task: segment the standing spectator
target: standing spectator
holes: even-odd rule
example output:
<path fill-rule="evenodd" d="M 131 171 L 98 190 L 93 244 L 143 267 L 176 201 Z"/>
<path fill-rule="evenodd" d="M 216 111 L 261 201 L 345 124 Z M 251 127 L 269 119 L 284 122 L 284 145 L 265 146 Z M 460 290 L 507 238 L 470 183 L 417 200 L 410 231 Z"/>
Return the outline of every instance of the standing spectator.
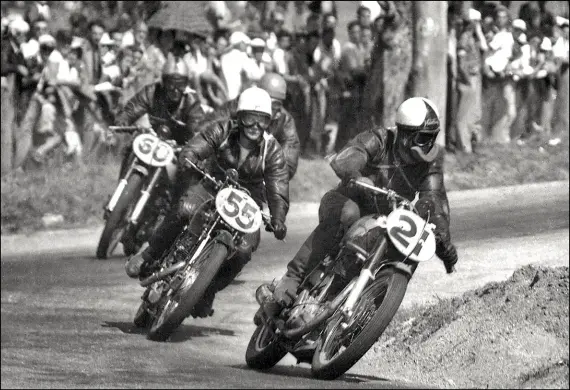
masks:
<path fill-rule="evenodd" d="M 457 79 L 458 103 L 456 116 L 457 144 L 458 149 L 469 154 L 473 152 L 473 145 L 480 141 L 481 123 L 481 59 L 480 52 L 481 48 L 477 41 L 476 34 L 476 29 L 479 29 L 478 37 L 484 39 L 481 29 L 479 18 L 464 21 L 462 31 L 460 31 L 457 44 Z"/>
<path fill-rule="evenodd" d="M 103 23 L 99 20 L 94 20 L 89 23 L 88 27 L 89 37 L 84 41 L 83 50 L 83 55 L 86 67 L 87 76 L 90 84 L 97 84 L 101 77 L 102 64 L 99 46 L 99 43 L 105 31 Z"/>
<path fill-rule="evenodd" d="M 230 47 L 229 51 L 222 55 L 220 60 L 222 72 L 228 94 L 228 100 L 233 100 L 240 94 L 244 86 L 244 81 L 251 78 L 251 74 L 256 72 L 254 68 L 252 71 L 252 60 L 246 53 L 247 48 L 250 43 L 249 37 L 241 32 L 234 32 L 230 37 Z"/>
<path fill-rule="evenodd" d="M 363 5 L 361 5 L 357 10 L 357 20 L 361 28 L 368 27 L 366 28 L 371 28 L 372 23 L 371 14 L 371 10 L 367 7 Z"/>
<path fill-rule="evenodd" d="M 361 42 L 362 48 L 364 55 L 364 61 L 366 68 L 370 68 L 371 64 L 372 53 L 374 46 L 374 40 L 372 34 L 372 29 L 368 26 L 362 26 L 361 29 Z"/>
<path fill-rule="evenodd" d="M 490 49 L 484 65 L 486 79 L 485 96 L 483 100 L 485 106 L 483 109 L 484 114 L 482 123 L 484 129 L 491 129 L 490 133 L 492 142 L 499 143 L 510 143 L 510 128 L 516 117 L 515 86 L 512 77 L 506 74 L 506 69 L 512 55 L 514 40 L 509 28 L 509 12 L 507 8 L 503 6 L 497 6 L 495 13 L 495 23 L 498 30 L 494 35 L 488 45 Z"/>
<path fill-rule="evenodd" d="M 292 45 L 292 34 L 287 30 L 281 30 L 277 36 L 278 40 L 277 48 L 274 51 L 272 56 L 274 67 L 276 72 L 282 75 L 288 73 L 287 62 L 288 62 L 287 58 Z"/>
<path fill-rule="evenodd" d="M 21 91 L 22 78 L 28 75 L 28 70 L 25 65 L 25 61 L 19 45 L 26 41 L 26 36 L 29 31 L 29 25 L 22 19 L 15 19 L 8 24 L 6 36 L 2 36 L 1 43 L 1 66 L 0 64 L 2 109 L 1 124 L 2 128 L 1 133 L 2 148 L 1 149 L 1 171 L 3 175 L 19 165 L 18 156 L 14 157 L 12 153 L 15 144 L 19 142 L 14 132 L 15 124 L 15 114 Z"/>
<path fill-rule="evenodd" d="M 49 4 L 48 6 L 48 1 L 34 1 L 32 2 L 27 2 L 29 5 L 26 11 L 25 19 L 31 26 L 38 20 L 51 21 L 51 12 Z"/>
<path fill-rule="evenodd" d="M 557 96 L 555 102 L 553 119 L 552 124 L 552 137 L 549 141 L 550 145 L 555 146 L 561 142 L 561 137 L 563 130 L 568 135 L 569 123 L 569 79 L 568 75 L 569 71 L 569 20 L 558 16 L 557 21 L 557 27 L 561 30 L 560 35 L 556 40 L 553 49 L 553 54 L 554 60 L 558 67 L 558 87 Z"/>
<path fill-rule="evenodd" d="M 88 21 L 84 14 L 79 12 L 75 12 L 70 15 L 69 19 L 69 23 L 71 27 L 71 31 L 75 45 L 77 43 L 84 45 L 87 38 L 88 33 L 87 31 Z"/>
<path fill-rule="evenodd" d="M 337 134 L 336 151 L 340 150 L 359 130 L 359 114 L 361 106 L 361 98 L 366 78 L 366 70 L 364 62 L 364 52 L 361 45 L 361 28 L 358 21 L 352 21 L 348 25 L 349 42 L 345 43 L 342 49 L 342 54 L 339 66 L 339 80 L 341 84 L 340 113 L 338 135 Z"/>
<path fill-rule="evenodd" d="M 277 48 L 278 40 L 277 35 L 283 30 L 283 26 L 285 21 L 285 14 L 283 10 L 279 8 L 275 8 L 271 13 L 270 23 L 269 28 L 268 35 L 266 39 L 266 50 L 271 56 Z"/>

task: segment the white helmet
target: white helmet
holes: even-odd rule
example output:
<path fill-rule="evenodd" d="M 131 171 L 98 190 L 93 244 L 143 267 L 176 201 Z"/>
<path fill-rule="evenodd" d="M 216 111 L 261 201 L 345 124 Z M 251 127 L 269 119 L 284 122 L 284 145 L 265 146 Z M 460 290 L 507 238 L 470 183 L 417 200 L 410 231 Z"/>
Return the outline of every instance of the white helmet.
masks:
<path fill-rule="evenodd" d="M 237 112 L 244 111 L 254 111 L 266 114 L 270 116 L 272 115 L 271 103 L 271 99 L 268 93 L 264 90 L 260 88 L 254 86 L 247 89 L 243 91 L 239 97 L 238 103 Z"/>
<path fill-rule="evenodd" d="M 434 103 L 427 99 L 422 97 L 415 97 L 405 100 L 399 107 L 396 114 L 396 124 L 398 128 L 404 131 L 420 131 L 435 132 L 439 131 L 440 123 L 438 111 Z"/>

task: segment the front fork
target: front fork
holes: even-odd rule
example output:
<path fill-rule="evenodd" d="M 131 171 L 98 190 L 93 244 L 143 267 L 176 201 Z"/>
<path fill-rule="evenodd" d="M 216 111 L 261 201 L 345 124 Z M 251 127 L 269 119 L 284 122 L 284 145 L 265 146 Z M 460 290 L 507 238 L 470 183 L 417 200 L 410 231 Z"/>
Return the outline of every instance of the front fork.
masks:
<path fill-rule="evenodd" d="M 141 214 L 150 196 L 152 190 L 155 186 L 164 168 L 160 167 L 155 169 L 150 180 L 147 185 L 146 188 L 141 191 L 141 195 L 135 206 L 133 211 L 129 219 L 129 224 L 136 225 Z M 106 208 L 106 213 L 107 215 L 112 212 L 116 205 L 127 184 L 127 179 L 135 169 L 137 160 L 135 157 L 131 162 L 125 174 L 121 179 Z"/>
<path fill-rule="evenodd" d="M 374 272 L 385 253 L 388 246 L 388 240 L 386 236 L 383 236 L 378 245 L 374 251 L 372 258 L 368 263 L 361 271 L 359 276 L 354 286 L 340 310 L 344 317 L 347 322 L 352 317 L 354 305 L 355 305 L 365 288 L 371 280 L 374 280 Z"/>

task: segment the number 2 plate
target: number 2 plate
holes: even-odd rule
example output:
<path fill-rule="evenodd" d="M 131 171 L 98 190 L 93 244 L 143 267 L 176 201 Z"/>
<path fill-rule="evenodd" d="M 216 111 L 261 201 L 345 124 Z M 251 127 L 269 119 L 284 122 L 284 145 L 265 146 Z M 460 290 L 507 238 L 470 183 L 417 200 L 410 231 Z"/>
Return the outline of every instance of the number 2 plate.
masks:
<path fill-rule="evenodd" d="M 404 255 L 415 261 L 419 262 L 429 260 L 434 256 L 436 247 L 435 236 L 430 225 L 423 219 L 414 213 L 410 211 L 402 209 L 396 209 L 389 214 L 387 218 L 387 231 L 390 238 L 395 247 Z"/>
<path fill-rule="evenodd" d="M 233 188 L 224 188 L 216 195 L 216 208 L 226 223 L 237 230 L 246 233 L 252 233 L 258 230 L 262 223 L 261 211 L 253 199 L 244 192 Z"/>

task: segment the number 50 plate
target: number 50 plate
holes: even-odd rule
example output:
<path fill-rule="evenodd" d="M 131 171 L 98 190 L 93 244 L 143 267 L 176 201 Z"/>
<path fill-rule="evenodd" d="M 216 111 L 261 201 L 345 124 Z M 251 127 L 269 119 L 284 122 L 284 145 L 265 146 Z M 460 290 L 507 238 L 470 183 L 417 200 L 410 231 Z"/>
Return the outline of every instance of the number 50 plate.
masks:
<path fill-rule="evenodd" d="M 245 233 L 252 233 L 258 230 L 262 223 L 261 211 L 253 199 L 243 191 L 232 188 L 224 188 L 216 195 L 216 206 L 217 210 L 227 224 L 228 223 L 232 228 Z"/>
<path fill-rule="evenodd" d="M 389 214 L 387 218 L 387 231 L 390 238 L 395 247 L 405 256 L 407 256 L 412 260 L 419 262 L 429 260 L 434 256 L 436 247 L 435 236 L 430 225 L 423 219 L 414 213 L 404 209 L 396 209 Z"/>

